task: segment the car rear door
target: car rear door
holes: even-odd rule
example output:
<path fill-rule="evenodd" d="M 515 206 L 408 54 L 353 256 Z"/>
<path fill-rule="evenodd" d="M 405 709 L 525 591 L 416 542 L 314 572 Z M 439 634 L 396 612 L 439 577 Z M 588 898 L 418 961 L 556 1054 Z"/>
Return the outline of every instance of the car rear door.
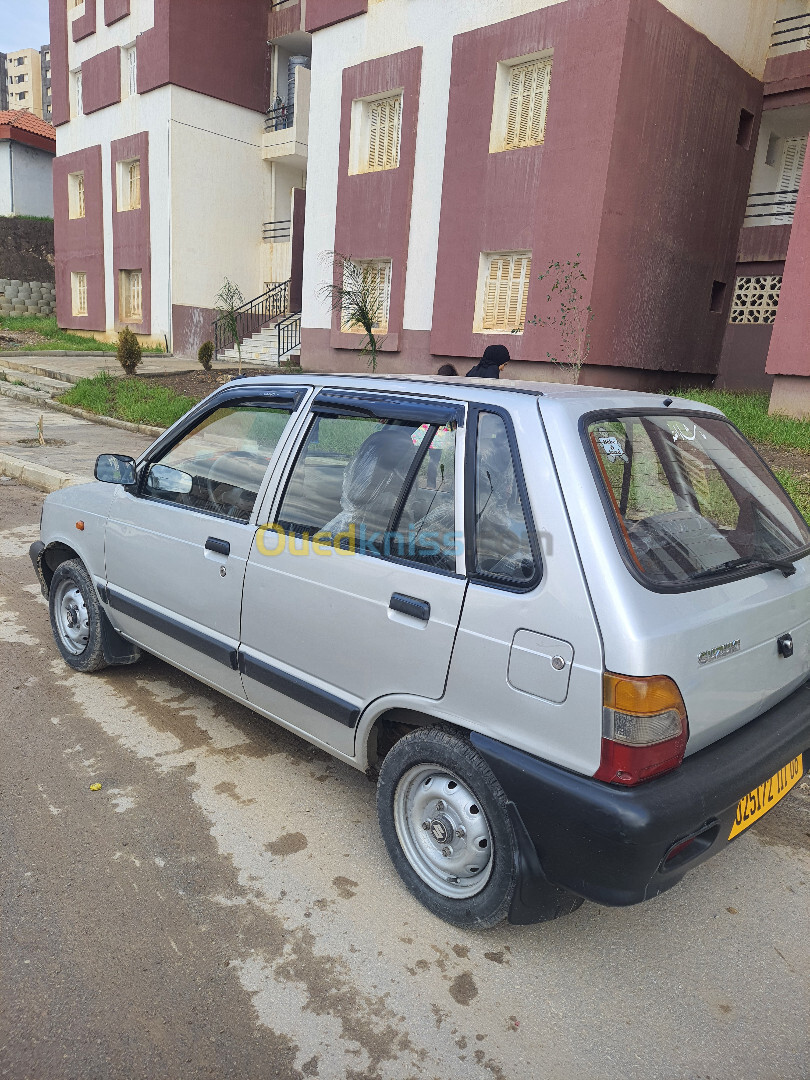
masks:
<path fill-rule="evenodd" d="M 291 416 L 305 392 L 300 389 L 218 395 L 207 409 L 197 413 L 140 467 L 136 488 L 117 487 L 110 506 L 105 538 L 107 593 L 111 618 L 125 636 L 207 682 L 237 696 L 244 696 L 237 661 L 244 570 L 253 540 L 256 501 Z"/>
<path fill-rule="evenodd" d="M 261 513 L 264 524 L 248 560 L 244 592 L 240 662 L 247 699 L 262 712 L 348 755 L 354 752 L 355 727 L 361 710 L 376 697 L 402 692 L 437 699 L 443 692 L 466 586 L 457 524 L 461 493 L 456 481 L 464 414 L 457 402 L 322 390 L 315 400 L 296 453 L 273 504 Z"/>

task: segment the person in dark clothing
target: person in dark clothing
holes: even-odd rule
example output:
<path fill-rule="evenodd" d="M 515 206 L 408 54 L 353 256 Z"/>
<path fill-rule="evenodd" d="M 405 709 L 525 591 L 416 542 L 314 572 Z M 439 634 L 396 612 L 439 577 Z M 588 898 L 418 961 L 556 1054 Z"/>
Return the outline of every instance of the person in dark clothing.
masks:
<path fill-rule="evenodd" d="M 485 349 L 482 359 L 472 369 L 467 372 L 467 377 L 476 377 L 492 379 L 498 379 L 501 371 L 510 361 L 510 355 L 507 348 L 503 345 L 490 345 Z"/>
<path fill-rule="evenodd" d="M 437 374 L 441 376 L 450 377 L 457 377 L 458 373 L 455 367 L 451 364 L 446 364 L 439 367 Z"/>

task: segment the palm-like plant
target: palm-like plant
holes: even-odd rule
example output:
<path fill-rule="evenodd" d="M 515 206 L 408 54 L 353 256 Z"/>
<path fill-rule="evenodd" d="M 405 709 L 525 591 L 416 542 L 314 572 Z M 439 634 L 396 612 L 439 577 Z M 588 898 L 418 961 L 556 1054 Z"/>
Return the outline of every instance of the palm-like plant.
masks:
<path fill-rule="evenodd" d="M 242 361 L 237 314 L 238 309 L 244 304 L 244 298 L 238 286 L 226 277 L 215 301 L 215 308 L 219 313 L 228 331 L 236 343 L 238 358 L 238 373 L 242 374 Z"/>
<path fill-rule="evenodd" d="M 351 256 L 331 251 L 324 253 L 323 259 L 332 271 L 332 281 L 322 284 L 318 290 L 319 295 L 330 304 L 332 310 L 339 312 L 343 328 L 353 331 L 358 329 L 364 334 L 359 355 L 366 358 L 372 372 L 376 372 L 379 349 L 385 339 L 374 333 L 380 325 L 384 311 L 384 301 L 378 278 L 370 268 L 353 261 Z"/>

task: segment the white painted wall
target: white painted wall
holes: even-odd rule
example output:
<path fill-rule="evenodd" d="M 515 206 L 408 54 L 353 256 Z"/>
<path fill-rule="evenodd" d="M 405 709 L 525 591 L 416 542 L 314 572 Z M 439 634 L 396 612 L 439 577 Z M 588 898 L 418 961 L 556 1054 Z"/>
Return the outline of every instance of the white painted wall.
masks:
<path fill-rule="evenodd" d="M 53 188 L 52 184 L 53 154 L 12 140 L 4 144 L 8 147 L 9 163 L 7 172 L 0 163 L 0 183 L 6 187 L 6 177 L 10 178 L 11 187 L 10 212 L 17 214 L 48 217 L 53 217 Z"/>
<path fill-rule="evenodd" d="M 12 186 L 11 175 L 10 142 L 6 140 L 0 143 L 0 216 L 6 216 L 12 214 Z"/>
<path fill-rule="evenodd" d="M 226 275 L 238 285 L 247 301 L 262 292 L 264 280 L 262 227 L 271 204 L 271 171 L 262 159 L 263 117 L 255 112 L 174 87 L 172 93 L 171 154 L 172 290 L 174 304 L 211 307 Z"/>
<path fill-rule="evenodd" d="M 684 21 L 701 32 L 746 70 L 760 80 L 763 76 L 774 20 L 782 15 L 780 0 L 659 0 Z"/>

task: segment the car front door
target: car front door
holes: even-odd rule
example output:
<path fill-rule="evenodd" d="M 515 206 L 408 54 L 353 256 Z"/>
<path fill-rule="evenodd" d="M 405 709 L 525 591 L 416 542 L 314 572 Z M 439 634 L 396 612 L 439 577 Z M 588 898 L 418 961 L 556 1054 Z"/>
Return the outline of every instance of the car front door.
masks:
<path fill-rule="evenodd" d="M 457 403 L 322 391 L 315 400 L 295 458 L 259 532 L 248 562 L 245 580 L 240 660 L 247 697 L 260 711 L 346 754 L 353 754 L 356 722 L 364 706 L 382 695 L 401 693 L 439 699 L 443 692 L 466 585 L 457 526 L 460 493 L 456 484 L 456 460 L 461 451 L 463 412 Z"/>
<path fill-rule="evenodd" d="M 111 618 L 124 635 L 149 651 L 237 697 L 244 696 L 237 660 L 244 571 L 253 539 L 256 504 L 266 474 L 303 390 L 280 391 L 219 396 L 170 441 L 140 466 L 136 488 L 117 488 L 107 521 L 105 550 L 108 598 Z"/>

